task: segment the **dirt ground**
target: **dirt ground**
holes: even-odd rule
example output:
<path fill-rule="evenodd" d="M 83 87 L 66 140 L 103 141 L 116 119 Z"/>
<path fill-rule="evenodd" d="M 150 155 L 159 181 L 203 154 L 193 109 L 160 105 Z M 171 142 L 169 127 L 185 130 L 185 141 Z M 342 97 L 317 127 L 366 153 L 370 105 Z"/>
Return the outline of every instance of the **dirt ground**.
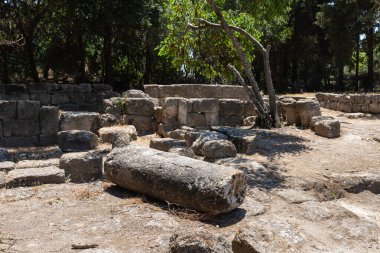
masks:
<path fill-rule="evenodd" d="M 254 231 L 260 231 L 266 235 L 260 242 L 265 244 L 269 252 L 380 252 L 380 194 L 364 190 L 356 192 L 340 194 L 341 189 L 330 188 L 327 183 L 318 188 L 318 182 L 325 182 L 330 173 L 341 173 L 370 172 L 380 175 L 380 142 L 376 141 L 376 137 L 380 138 L 380 117 L 369 119 L 350 119 L 339 115 L 342 127 L 342 137 L 335 139 L 328 139 L 316 136 L 312 131 L 288 126 L 274 131 L 278 135 L 261 142 L 258 147 L 259 152 L 251 156 L 240 156 L 245 162 L 239 165 L 247 174 L 249 190 L 243 205 L 232 213 L 212 217 L 177 208 L 164 203 L 113 186 L 105 181 L 99 181 L 89 184 L 76 184 L 46 185 L 34 187 L 0 190 L 0 252 L 168 252 L 169 238 L 177 232 L 206 230 L 224 236 L 230 243 L 240 228 L 247 226 Z M 80 250 L 71 249 L 73 245 L 86 245 L 97 244 L 96 249 Z M 342 113 L 323 109 L 321 114 L 337 116 Z M 148 145 L 150 136 L 137 140 L 140 145 Z M 326 197 L 325 191 L 331 192 L 330 197 Z M 223 161 L 229 166 L 235 162 Z M 252 162 L 252 159 L 265 166 Z"/>

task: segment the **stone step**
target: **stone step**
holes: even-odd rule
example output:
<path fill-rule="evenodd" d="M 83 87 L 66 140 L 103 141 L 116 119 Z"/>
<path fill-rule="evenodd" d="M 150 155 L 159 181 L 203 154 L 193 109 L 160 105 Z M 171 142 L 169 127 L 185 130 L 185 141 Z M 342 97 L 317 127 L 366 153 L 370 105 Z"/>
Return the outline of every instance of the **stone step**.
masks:
<path fill-rule="evenodd" d="M 15 169 L 6 174 L 3 184 L 1 184 L 1 178 L 0 181 L 0 188 L 11 188 L 29 186 L 34 186 L 44 184 L 56 184 L 65 183 L 65 176 L 64 171 L 55 166 L 49 166 L 51 167 L 39 168 Z"/>
<path fill-rule="evenodd" d="M 27 147 L 13 148 L 9 148 L 7 149 L 9 157 L 9 160 L 13 161 L 30 160 L 39 160 L 55 158 L 59 158 L 62 154 L 62 153 L 61 149 L 57 146 L 50 146 L 46 147 Z"/>

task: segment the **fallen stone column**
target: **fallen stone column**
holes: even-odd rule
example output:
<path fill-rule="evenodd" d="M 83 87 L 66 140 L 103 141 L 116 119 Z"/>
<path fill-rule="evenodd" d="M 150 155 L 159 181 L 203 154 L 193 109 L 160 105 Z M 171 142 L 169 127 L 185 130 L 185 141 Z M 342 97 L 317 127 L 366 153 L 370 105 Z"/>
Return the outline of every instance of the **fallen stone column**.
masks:
<path fill-rule="evenodd" d="M 230 212 L 242 204 L 245 196 L 246 188 L 244 174 L 238 170 L 193 159 L 144 147 L 131 145 L 124 148 L 114 149 L 108 156 L 104 166 L 104 171 L 107 178 L 112 182 L 124 188 L 144 194 L 192 209 L 216 215 L 222 213 Z"/>

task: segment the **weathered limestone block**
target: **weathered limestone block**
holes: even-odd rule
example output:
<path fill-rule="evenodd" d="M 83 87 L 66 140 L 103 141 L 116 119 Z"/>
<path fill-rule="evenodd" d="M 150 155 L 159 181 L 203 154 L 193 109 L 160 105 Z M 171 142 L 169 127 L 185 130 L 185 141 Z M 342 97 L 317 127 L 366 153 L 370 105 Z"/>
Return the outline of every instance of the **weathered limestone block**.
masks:
<path fill-rule="evenodd" d="M 140 90 L 130 89 L 132 90 L 128 90 L 122 93 L 122 96 L 126 98 L 150 98 L 150 96 L 142 91 Z"/>
<path fill-rule="evenodd" d="M 314 131 L 317 135 L 328 138 L 335 138 L 340 136 L 340 124 L 339 120 L 335 119 L 320 119 L 315 122 L 313 128 Z"/>
<path fill-rule="evenodd" d="M 338 103 L 336 109 L 336 110 L 345 112 L 347 113 L 351 113 L 353 111 L 352 108 L 352 104 L 350 103 Z"/>
<path fill-rule="evenodd" d="M 146 132 L 153 131 L 155 128 L 155 123 L 153 119 L 153 114 L 152 116 L 144 115 L 127 115 L 126 121 L 128 125 L 133 125 L 136 129 L 137 131 L 141 131 Z"/>
<path fill-rule="evenodd" d="M 4 188 L 6 183 L 5 179 L 6 175 L 6 173 L 1 171 L 0 172 L 0 189 Z"/>
<path fill-rule="evenodd" d="M 70 102 L 70 100 L 68 94 L 64 93 L 55 93 L 51 94 L 51 104 L 53 105 L 57 105 L 66 104 Z"/>
<path fill-rule="evenodd" d="M 252 116 L 258 116 L 258 114 L 254 105 L 252 102 L 245 102 L 243 106 L 243 116 L 247 117 Z"/>
<path fill-rule="evenodd" d="M 0 146 L 7 147 L 26 147 L 35 146 L 39 145 L 39 140 L 37 136 L 14 136 L 12 137 L 0 138 Z"/>
<path fill-rule="evenodd" d="M 11 171 L 6 175 L 5 180 L 6 188 L 10 188 L 28 186 L 34 186 L 44 184 L 59 184 L 65 182 L 65 178 L 64 171 L 54 166 L 50 166 L 52 167 L 40 168 L 17 169 Z"/>
<path fill-rule="evenodd" d="M 223 98 L 228 99 L 235 99 L 235 86 L 228 85 L 224 85 L 220 87 L 222 87 L 222 90 Z"/>
<path fill-rule="evenodd" d="M 113 135 L 112 142 L 112 148 L 119 148 L 124 147 L 130 144 L 131 140 L 131 139 L 130 135 L 125 132 L 117 132 Z"/>
<path fill-rule="evenodd" d="M 334 120 L 335 118 L 331 116 L 315 116 L 311 118 L 310 123 L 310 128 L 313 130 L 316 123 L 323 120 Z"/>
<path fill-rule="evenodd" d="M 0 119 L 2 119 L 15 118 L 16 114 L 16 106 L 17 102 L 15 101 L 4 101 L 0 100 Z"/>
<path fill-rule="evenodd" d="M 242 204 L 245 196 L 246 186 L 243 173 L 237 170 L 177 155 L 139 146 L 131 145 L 127 147 L 119 149 L 115 149 L 109 154 L 105 163 L 104 170 L 105 174 L 110 181 L 118 185 L 127 189 L 173 203 L 184 206 L 191 209 L 216 215 L 217 214 L 230 212 Z"/>
<path fill-rule="evenodd" d="M 172 253 L 230 253 L 230 246 L 226 239 L 220 235 L 215 235 L 207 231 L 199 231 L 195 232 L 191 231 L 182 232 L 174 234 L 170 239 L 169 248 L 170 248 L 169 252 Z"/>
<path fill-rule="evenodd" d="M 244 116 L 240 115 L 219 115 L 219 125 L 224 126 L 232 126 L 234 127 L 238 126 L 242 126 L 244 122 Z"/>
<path fill-rule="evenodd" d="M 362 106 L 362 104 L 352 104 L 352 112 L 354 113 L 361 112 Z"/>
<path fill-rule="evenodd" d="M 170 97 L 172 98 L 167 98 L 164 100 L 162 117 L 162 121 L 165 126 L 169 128 L 177 128 L 179 124 L 178 119 L 178 114 L 179 102 L 185 99 L 181 98 L 176 98 Z"/>
<path fill-rule="evenodd" d="M 219 125 L 219 116 L 218 112 L 207 112 L 205 113 L 204 114 L 205 118 L 205 122 L 207 126 L 215 126 Z"/>
<path fill-rule="evenodd" d="M 41 134 L 39 137 L 40 141 L 40 145 L 43 146 L 48 146 L 55 145 L 57 144 L 57 140 L 58 136 L 57 135 L 58 133 L 54 134 Z"/>
<path fill-rule="evenodd" d="M 7 100 L 13 101 L 30 100 L 31 98 L 29 93 L 10 92 L 8 93 L 7 94 Z"/>
<path fill-rule="evenodd" d="M 351 103 L 356 104 L 364 104 L 365 102 L 365 95 L 363 94 L 352 94 L 354 95 L 350 95 Z"/>
<path fill-rule="evenodd" d="M 186 126 L 193 127 L 205 127 L 207 126 L 205 118 L 205 115 L 202 113 L 196 113 L 192 112 L 187 114 L 187 121 Z"/>
<path fill-rule="evenodd" d="M 285 98 L 280 101 L 280 110 L 281 114 L 286 121 L 288 125 L 292 125 L 297 123 L 298 119 L 298 117 L 296 107 L 296 100 L 292 98 Z"/>
<path fill-rule="evenodd" d="M 159 98 L 159 93 L 158 86 L 155 84 L 146 84 L 148 85 L 144 85 L 144 89 L 145 93 L 149 95 L 151 97 L 155 98 Z"/>
<path fill-rule="evenodd" d="M 59 166 L 59 159 L 57 158 L 50 158 L 52 159 L 40 160 L 27 160 L 19 161 L 15 166 L 16 169 L 38 168 L 42 168 L 54 166 Z"/>
<path fill-rule="evenodd" d="M 369 105 L 369 109 L 370 113 L 372 113 L 376 114 L 380 113 L 380 102 L 378 103 L 372 103 Z"/>
<path fill-rule="evenodd" d="M 105 143 L 112 143 L 113 138 L 114 140 L 114 135 L 121 133 L 124 133 L 130 136 L 130 140 L 137 140 L 137 132 L 135 127 L 130 125 L 128 126 L 117 126 L 101 128 L 99 131 L 100 142 Z"/>
<path fill-rule="evenodd" d="M 92 88 L 91 84 L 87 83 L 81 83 L 83 84 L 79 84 L 79 85 L 81 92 L 88 92 L 86 93 L 92 92 Z"/>
<path fill-rule="evenodd" d="M 172 85 L 174 89 L 174 94 L 172 94 L 176 97 L 180 97 L 187 98 L 189 97 L 189 91 L 192 91 L 189 89 L 190 85 L 184 84 L 175 84 L 177 85 Z"/>
<path fill-rule="evenodd" d="M 173 147 L 168 150 L 168 152 L 172 153 L 191 158 L 196 158 L 196 156 L 194 152 L 191 148 L 185 147 Z"/>
<path fill-rule="evenodd" d="M 179 140 L 168 138 L 154 138 L 156 139 L 151 139 L 149 147 L 153 149 L 156 149 L 162 151 L 167 152 L 172 148 L 178 147 L 176 148 L 182 147 L 182 148 L 187 146 L 186 143 L 187 142 L 183 140 Z"/>
<path fill-rule="evenodd" d="M 217 132 L 202 132 L 192 144 L 191 147 L 193 150 L 195 154 L 202 155 L 202 151 L 201 151 L 206 142 L 213 140 L 226 140 L 229 138 L 225 135 Z"/>
<path fill-rule="evenodd" d="M 95 149 L 98 145 L 98 137 L 93 133 L 89 131 L 79 130 L 70 130 L 68 131 L 62 131 L 58 133 L 58 138 L 57 142 L 60 149 L 65 152 L 71 152 L 88 150 Z"/>
<path fill-rule="evenodd" d="M 235 99 L 220 99 L 219 102 L 219 114 L 222 115 L 243 115 L 243 102 L 239 100 Z"/>
<path fill-rule="evenodd" d="M 212 141 L 207 141 L 203 146 L 201 150 L 202 155 L 206 157 L 207 158 L 217 158 L 234 157 L 237 155 L 237 151 L 235 145 L 231 142 L 227 140 L 210 140 Z"/>
<path fill-rule="evenodd" d="M 1 162 L 0 163 L 0 172 L 8 172 L 14 169 L 15 169 L 15 163 L 13 162 L 7 161 L 3 161 Z"/>
<path fill-rule="evenodd" d="M 92 85 L 93 87 L 93 91 L 96 92 L 101 92 L 112 91 L 112 87 L 111 85 L 103 84 L 94 84 Z"/>
<path fill-rule="evenodd" d="M 89 112 L 75 112 L 65 111 L 67 112 L 62 112 L 60 116 L 60 130 L 62 131 L 73 130 L 81 130 L 90 131 L 96 133 L 97 133 L 100 127 L 100 115 L 99 113 Z"/>
<path fill-rule="evenodd" d="M 47 93 L 51 91 L 49 83 L 30 83 L 26 85 L 26 87 L 29 93 Z"/>
<path fill-rule="evenodd" d="M 205 94 L 204 90 L 207 89 L 207 85 L 198 84 L 194 84 L 189 87 L 190 97 L 195 98 L 205 98 Z"/>
<path fill-rule="evenodd" d="M 109 127 L 119 125 L 121 124 L 121 118 L 117 116 L 110 114 L 101 114 L 100 117 L 100 126 L 101 128 L 105 127 Z"/>
<path fill-rule="evenodd" d="M 372 94 L 371 97 L 371 103 L 376 104 L 376 103 L 380 103 L 380 95 L 378 94 Z"/>
<path fill-rule="evenodd" d="M 361 112 L 366 113 L 370 113 L 370 105 L 369 104 L 365 104 L 361 106 Z"/>
<path fill-rule="evenodd" d="M 158 88 L 159 95 L 158 98 L 163 98 L 174 97 L 178 97 L 178 96 L 174 91 L 174 86 L 172 85 L 159 85 Z"/>
<path fill-rule="evenodd" d="M 162 123 L 162 119 L 163 109 L 162 107 L 154 107 L 154 111 L 153 116 L 156 122 L 158 123 Z"/>
<path fill-rule="evenodd" d="M 209 98 L 203 98 L 201 99 L 191 99 L 192 107 L 192 112 L 214 112 L 214 113 L 219 111 L 219 106 L 218 101 L 217 99 Z"/>
<path fill-rule="evenodd" d="M 39 101 L 18 101 L 17 104 L 17 119 L 35 119 L 39 117 L 40 103 Z"/>
<path fill-rule="evenodd" d="M 70 93 L 69 96 L 70 103 L 74 104 L 78 104 L 86 102 L 85 101 L 85 93 Z"/>
<path fill-rule="evenodd" d="M 50 105 L 51 100 L 50 95 L 51 94 L 45 93 L 35 93 L 31 94 L 31 100 L 34 101 L 38 101 L 42 104 L 40 105 Z"/>
<path fill-rule="evenodd" d="M 36 119 L 20 120 L 16 120 L 11 123 L 12 125 L 12 136 L 34 136 L 39 135 L 40 131 L 39 122 L 38 118 L 34 118 Z M 8 124 L 5 122 L 4 122 L 4 123 Z"/>
<path fill-rule="evenodd" d="M 153 115 L 154 111 L 155 104 L 153 102 L 150 98 L 127 98 L 124 100 L 125 104 L 125 110 L 126 114 L 135 115 Z"/>
<path fill-rule="evenodd" d="M 102 155 L 96 152 L 79 152 L 75 153 L 69 153 L 62 155 L 59 161 L 60 167 L 65 172 L 65 176 L 70 179 L 71 182 L 77 183 L 81 183 L 88 182 L 98 179 L 102 177 L 102 173 L 103 163 Z"/>
<path fill-rule="evenodd" d="M 178 119 L 179 123 L 183 125 L 187 125 L 188 123 L 188 115 L 192 110 L 192 100 L 187 99 L 183 99 L 179 101 L 178 106 Z"/>
<path fill-rule="evenodd" d="M 115 115 L 119 115 L 123 114 L 124 110 L 124 98 L 116 97 L 115 98 L 105 99 L 103 100 L 102 109 L 103 112 L 109 114 Z"/>
<path fill-rule="evenodd" d="M 310 125 L 310 121 L 313 116 L 317 116 L 321 115 L 320 107 L 318 102 L 313 100 L 303 99 L 296 101 L 296 106 L 297 114 L 300 120 L 299 124 L 304 127 L 309 127 Z"/>
<path fill-rule="evenodd" d="M 52 135 L 56 135 L 58 133 L 59 127 L 59 110 L 57 107 L 51 106 L 42 106 L 40 109 L 40 121 L 41 133 L 46 134 Z"/>

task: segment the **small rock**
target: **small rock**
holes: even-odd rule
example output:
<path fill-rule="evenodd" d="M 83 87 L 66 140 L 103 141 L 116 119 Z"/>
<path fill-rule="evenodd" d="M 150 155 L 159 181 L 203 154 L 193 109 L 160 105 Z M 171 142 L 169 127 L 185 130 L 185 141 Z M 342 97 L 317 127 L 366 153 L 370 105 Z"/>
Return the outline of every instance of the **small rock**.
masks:
<path fill-rule="evenodd" d="M 340 136 L 340 124 L 339 120 L 335 119 L 321 119 L 323 120 L 316 121 L 313 126 L 313 129 L 316 134 L 323 137 L 330 138 L 336 138 Z"/>
<path fill-rule="evenodd" d="M 150 143 L 149 147 L 155 149 L 162 151 L 167 152 L 172 148 L 179 147 L 186 147 L 186 141 L 182 140 L 177 140 L 169 138 L 155 138 L 150 141 Z"/>
<path fill-rule="evenodd" d="M 103 161 L 102 156 L 94 152 L 80 152 L 76 153 L 68 153 L 63 155 L 60 159 L 60 168 L 64 170 L 65 176 L 69 178 L 71 182 L 78 183 L 89 182 L 97 179 L 102 177 Z"/>
<path fill-rule="evenodd" d="M 238 154 L 236 148 L 233 143 L 227 140 L 210 140 L 212 141 L 207 141 L 204 145 L 201 150 L 202 155 L 208 158 L 219 158 L 230 157 L 234 157 Z"/>
<path fill-rule="evenodd" d="M 14 170 L 10 171 L 6 176 L 6 188 L 10 188 L 28 186 L 34 186 L 44 184 L 59 184 L 65 182 L 65 178 L 64 171 L 54 166 L 43 168 L 30 168 L 26 169 Z"/>
<path fill-rule="evenodd" d="M 172 253 L 230 253 L 230 246 L 224 237 L 217 235 L 204 231 L 200 232 L 188 232 L 178 233 L 174 235 L 170 238 L 169 252 Z"/>
<path fill-rule="evenodd" d="M 88 150 L 95 149 L 98 145 L 98 137 L 93 133 L 89 131 L 77 130 L 71 130 L 69 131 L 62 131 L 58 133 L 58 145 L 61 149 L 62 151 L 67 152 L 71 152 Z"/>
<path fill-rule="evenodd" d="M 4 162 L 0 162 L 0 171 L 5 172 L 11 171 L 11 170 L 15 169 L 15 163 L 6 161 Z"/>

